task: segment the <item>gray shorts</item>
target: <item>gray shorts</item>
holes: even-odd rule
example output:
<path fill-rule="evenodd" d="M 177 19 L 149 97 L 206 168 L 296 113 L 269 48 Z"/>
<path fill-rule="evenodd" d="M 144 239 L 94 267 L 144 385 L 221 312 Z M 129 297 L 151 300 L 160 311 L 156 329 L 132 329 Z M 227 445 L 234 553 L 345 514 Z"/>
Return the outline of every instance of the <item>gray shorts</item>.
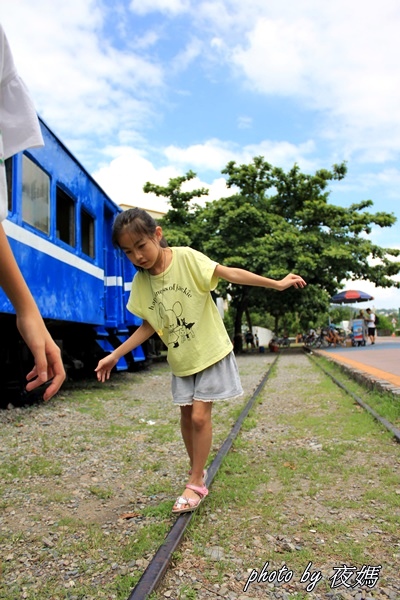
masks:
<path fill-rule="evenodd" d="M 207 402 L 211 402 L 217 400 L 224 400 L 242 395 L 243 393 L 238 368 L 233 351 L 220 361 L 200 372 L 195 374 L 183 377 L 172 375 L 172 392 L 174 404 L 184 406 L 193 404 L 193 400 L 198 400 Z"/>

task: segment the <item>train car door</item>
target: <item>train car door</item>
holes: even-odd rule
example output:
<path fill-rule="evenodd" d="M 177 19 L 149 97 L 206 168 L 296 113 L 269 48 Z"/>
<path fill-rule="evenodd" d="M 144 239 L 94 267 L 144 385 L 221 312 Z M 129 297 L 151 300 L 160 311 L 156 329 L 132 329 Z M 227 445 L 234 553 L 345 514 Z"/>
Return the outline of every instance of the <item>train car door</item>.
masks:
<path fill-rule="evenodd" d="M 121 262 L 114 247 L 113 247 L 111 238 L 112 226 L 114 214 L 105 206 L 104 215 L 103 247 L 104 249 L 104 268 L 105 300 L 104 304 L 105 316 L 105 325 L 109 327 L 117 327 L 120 323 L 123 312 L 122 301 L 122 283 Z"/>

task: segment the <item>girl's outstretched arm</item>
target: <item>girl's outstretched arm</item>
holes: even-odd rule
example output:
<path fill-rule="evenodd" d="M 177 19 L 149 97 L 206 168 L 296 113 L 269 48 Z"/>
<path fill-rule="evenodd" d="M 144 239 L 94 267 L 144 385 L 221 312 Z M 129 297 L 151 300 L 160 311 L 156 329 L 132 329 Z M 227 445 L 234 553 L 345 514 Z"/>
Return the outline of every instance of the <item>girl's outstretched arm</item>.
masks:
<path fill-rule="evenodd" d="M 147 321 L 143 321 L 143 323 L 130 337 L 111 353 L 107 356 L 99 361 L 98 365 L 95 370 L 98 381 L 104 382 L 110 378 L 110 375 L 113 368 L 117 363 L 120 358 L 140 345 L 152 336 L 155 331 Z"/>
<path fill-rule="evenodd" d="M 217 277 L 224 279 L 232 283 L 236 284 L 253 286 L 270 288 L 282 291 L 290 287 L 301 288 L 306 287 L 306 283 L 301 276 L 290 273 L 281 280 L 274 280 L 269 278 L 254 274 L 249 271 L 243 269 L 223 266 L 224 265 L 217 265 L 214 272 Z"/>

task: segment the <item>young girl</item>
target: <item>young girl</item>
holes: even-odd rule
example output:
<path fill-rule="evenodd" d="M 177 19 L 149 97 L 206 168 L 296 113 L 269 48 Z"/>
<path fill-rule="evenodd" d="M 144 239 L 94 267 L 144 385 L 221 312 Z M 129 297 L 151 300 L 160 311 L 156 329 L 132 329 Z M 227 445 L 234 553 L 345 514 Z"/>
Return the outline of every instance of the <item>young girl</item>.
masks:
<path fill-rule="evenodd" d="M 271 288 L 281 291 L 291 286 L 302 288 L 307 284 L 299 275 L 290 274 L 280 281 L 269 279 L 241 269 L 227 267 L 214 262 L 203 254 L 188 247 L 168 247 L 164 239 L 162 229 L 147 212 L 136 208 L 121 212 L 114 221 L 112 240 L 128 257 L 138 270 L 134 278 L 127 308 L 133 313 L 143 319 L 143 323 L 131 337 L 109 355 L 100 361 L 96 369 L 98 380 L 102 382 L 109 379 L 111 371 L 121 357 L 143 343 L 156 331 L 168 348 L 167 359 L 172 371 L 172 392 L 174 404 L 180 407 L 181 432 L 190 463 L 189 480 L 184 492 L 175 502 L 172 511 L 176 514 L 195 510 L 208 493 L 204 478 L 204 470 L 211 447 L 212 436 L 211 413 L 213 402 L 238 396 L 243 393 L 231 342 L 210 292 L 216 288 L 219 278 L 238 284 Z"/>

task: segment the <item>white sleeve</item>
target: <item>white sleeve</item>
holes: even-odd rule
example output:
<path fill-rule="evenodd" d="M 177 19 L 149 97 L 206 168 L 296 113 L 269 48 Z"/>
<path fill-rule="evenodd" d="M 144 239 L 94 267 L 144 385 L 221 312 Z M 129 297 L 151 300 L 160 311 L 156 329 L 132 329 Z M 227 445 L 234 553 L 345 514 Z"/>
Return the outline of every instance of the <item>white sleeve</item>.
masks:
<path fill-rule="evenodd" d="M 4 32 L 0 24 L 0 127 L 3 146 L 0 150 L 4 159 L 9 157 L 27 148 L 44 145 L 36 110 L 28 90 L 15 68 L 11 50 Z"/>
<path fill-rule="evenodd" d="M 16 71 L 11 51 L 6 37 L 0 23 L 0 223 L 7 217 L 7 189 L 5 167 L 4 161 L 11 156 L 30 147 L 36 147 L 44 145 L 39 122 L 33 102 L 25 85 Z"/>

